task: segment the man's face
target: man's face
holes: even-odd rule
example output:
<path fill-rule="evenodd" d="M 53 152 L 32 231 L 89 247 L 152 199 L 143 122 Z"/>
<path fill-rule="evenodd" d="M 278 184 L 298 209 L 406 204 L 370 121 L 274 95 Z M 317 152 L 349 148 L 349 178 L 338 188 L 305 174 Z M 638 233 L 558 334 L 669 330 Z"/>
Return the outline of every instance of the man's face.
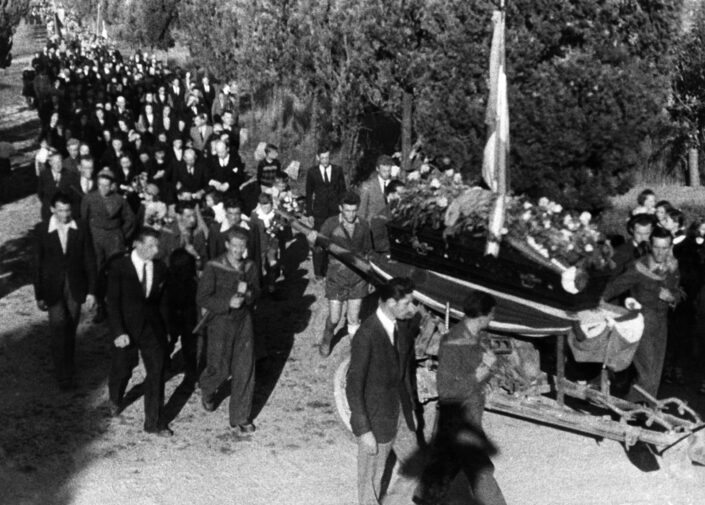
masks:
<path fill-rule="evenodd" d="M 402 320 L 411 318 L 415 312 L 416 308 L 412 294 L 409 294 L 398 300 L 391 299 L 387 302 L 390 310 L 396 319 L 400 319 Z"/>
<path fill-rule="evenodd" d="M 229 127 L 233 125 L 233 118 L 232 113 L 228 112 L 224 112 L 222 116 L 222 120 L 224 124 L 225 125 Z"/>
<path fill-rule="evenodd" d="M 385 181 L 390 179 L 391 177 L 392 168 L 391 165 L 381 165 L 377 167 L 377 172 L 380 178 Z"/>
<path fill-rule="evenodd" d="M 330 155 L 329 151 L 324 153 L 319 153 L 317 156 L 320 165 L 326 167 L 329 165 L 330 159 Z"/>
<path fill-rule="evenodd" d="M 680 226 L 678 222 L 669 215 L 667 213 L 662 222 L 662 226 L 667 230 L 673 234 L 675 234 L 679 230 Z"/>
<path fill-rule="evenodd" d="M 267 159 L 272 160 L 274 160 L 278 158 L 278 151 L 272 149 L 267 152 Z"/>
<path fill-rule="evenodd" d="M 493 308 L 490 312 L 490 313 L 485 316 L 481 316 L 480 319 L 479 329 L 484 329 L 488 328 L 492 320 L 494 319 L 495 315 L 495 309 Z"/>
<path fill-rule="evenodd" d="M 194 151 L 190 149 L 189 149 L 184 152 L 184 160 L 186 164 L 190 166 L 194 165 L 196 157 Z"/>
<path fill-rule="evenodd" d="M 651 242 L 652 255 L 656 263 L 660 264 L 665 262 L 669 256 L 671 251 L 672 241 L 670 238 L 653 238 Z"/>
<path fill-rule="evenodd" d="M 156 238 L 151 236 L 147 236 L 140 240 L 135 241 L 135 249 L 138 255 L 142 260 L 146 261 L 150 261 L 155 258 L 159 251 L 159 240 Z"/>
<path fill-rule="evenodd" d="M 197 222 L 195 210 L 190 208 L 184 208 L 180 216 L 181 223 L 183 227 L 187 229 L 191 229 L 195 228 L 196 222 Z"/>
<path fill-rule="evenodd" d="M 111 140 L 111 143 L 113 148 L 116 152 L 120 152 L 122 150 L 123 144 L 121 139 L 117 137 Z"/>
<path fill-rule="evenodd" d="M 99 193 L 104 197 L 109 195 L 112 190 L 112 181 L 109 179 L 104 177 L 100 177 L 97 184 Z"/>
<path fill-rule="evenodd" d="M 57 202 L 51 209 L 53 215 L 60 223 L 64 224 L 68 223 L 71 219 L 71 208 L 70 204 L 61 202 Z"/>
<path fill-rule="evenodd" d="M 61 171 L 62 167 L 62 159 L 61 155 L 57 154 L 53 154 L 55 155 L 52 155 L 49 161 L 50 165 L 52 171 L 57 173 Z"/>
<path fill-rule="evenodd" d="M 230 226 L 238 225 L 241 221 L 242 217 L 242 213 L 241 209 L 237 207 L 231 208 L 226 208 L 226 218 Z"/>
<path fill-rule="evenodd" d="M 633 239 L 636 244 L 643 242 L 648 242 L 650 238 L 652 231 L 652 224 L 642 225 L 638 225 L 638 224 L 634 226 Z"/>
<path fill-rule="evenodd" d="M 247 247 L 247 242 L 239 237 L 233 237 L 224 244 L 229 254 L 233 256 L 238 260 L 242 258 L 246 251 Z"/>
<path fill-rule="evenodd" d="M 352 224 L 355 220 L 357 216 L 358 205 L 344 204 L 340 206 L 341 215 L 346 223 Z"/>
<path fill-rule="evenodd" d="M 173 142 L 173 146 L 174 150 L 181 150 L 183 145 L 183 144 L 181 139 L 175 139 Z"/>
<path fill-rule="evenodd" d="M 219 142 L 217 143 L 216 144 L 216 153 L 218 157 L 222 159 L 226 157 L 228 153 L 227 147 L 223 142 Z"/>
<path fill-rule="evenodd" d="M 124 97 L 121 96 L 117 98 L 116 103 L 117 107 L 121 109 L 123 109 L 125 106 L 126 102 Z"/>
<path fill-rule="evenodd" d="M 89 156 L 90 154 L 90 147 L 86 144 L 81 144 L 79 147 L 79 155 L 82 156 Z"/>
<path fill-rule="evenodd" d="M 82 160 L 79 168 L 81 175 L 84 179 L 91 179 L 93 175 L 94 167 L 92 161 Z"/>
<path fill-rule="evenodd" d="M 104 120 L 104 110 L 101 108 L 97 108 L 96 111 L 96 116 L 100 121 Z"/>
<path fill-rule="evenodd" d="M 79 148 L 78 144 L 71 144 L 66 146 L 70 157 L 75 159 L 78 156 L 79 152 Z"/>
<path fill-rule="evenodd" d="M 127 157 L 121 157 L 120 159 L 120 163 L 122 170 L 126 172 L 130 170 L 131 168 L 131 162 L 129 158 Z"/>

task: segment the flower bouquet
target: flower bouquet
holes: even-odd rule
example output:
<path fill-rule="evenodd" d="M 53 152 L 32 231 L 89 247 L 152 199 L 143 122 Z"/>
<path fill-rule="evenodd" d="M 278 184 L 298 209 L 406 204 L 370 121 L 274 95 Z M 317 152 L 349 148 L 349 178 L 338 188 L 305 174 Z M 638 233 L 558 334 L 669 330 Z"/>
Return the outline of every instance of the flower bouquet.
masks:
<path fill-rule="evenodd" d="M 607 272 L 612 264 L 611 259 L 612 251 L 604 235 L 596 227 L 589 212 L 577 213 L 564 210 L 561 206 L 542 197 L 536 204 L 524 197 L 508 196 L 504 203 L 504 224 L 496 235 L 490 232 L 488 224 L 497 202 L 498 196 L 486 189 L 465 185 L 459 176 L 442 176 L 433 178 L 408 181 L 405 191 L 391 207 L 392 221 L 389 227 L 393 258 L 403 261 L 416 261 L 404 249 L 411 248 L 416 256 L 436 256 L 437 262 L 425 267 L 444 270 L 459 275 L 468 272 L 473 278 L 485 276 L 492 282 L 504 282 L 508 285 L 520 285 L 524 288 L 545 288 L 547 295 L 556 298 L 567 294 L 575 295 L 584 290 L 596 273 Z M 485 257 L 484 246 L 489 238 L 505 244 L 500 250 L 499 264 Z M 546 269 L 558 276 L 546 274 Z"/>

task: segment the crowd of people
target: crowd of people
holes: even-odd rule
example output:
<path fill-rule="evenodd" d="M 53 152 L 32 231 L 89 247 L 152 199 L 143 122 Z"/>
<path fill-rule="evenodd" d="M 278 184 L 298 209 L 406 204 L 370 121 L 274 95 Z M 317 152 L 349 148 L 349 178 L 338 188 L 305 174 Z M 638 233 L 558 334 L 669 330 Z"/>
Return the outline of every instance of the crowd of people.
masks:
<path fill-rule="evenodd" d="M 252 403 L 256 362 L 267 355 L 264 343 L 253 327 L 253 315 L 264 296 L 277 297 L 287 244 L 295 233 L 277 210 L 291 211 L 311 224 L 306 237 L 312 249 L 313 282 L 324 283 L 329 312 L 317 347 L 323 358 L 330 354 L 335 332 L 345 317 L 347 334 L 353 338 L 347 390 L 353 431 L 358 437 L 358 488 L 361 504 L 379 504 L 383 471 L 390 451 L 413 467 L 412 456 L 417 455 L 413 340 L 419 329 L 412 302 L 413 283 L 399 277 L 376 289 L 380 306 L 363 321 L 360 306 L 371 290 L 366 279 L 347 262 L 326 252 L 331 244 L 362 257 L 390 251 L 385 227 L 390 204 L 404 188 L 397 162 L 388 155 L 378 157 L 373 174 L 355 190 L 349 187 L 342 168 L 331 163 L 329 145 L 318 146 L 315 163 L 305 172 L 305 195 L 297 196 L 289 188 L 289 175 L 281 166 L 277 145 L 264 144 L 257 166 L 248 170 L 239 153 L 245 137 L 238 124 L 239 102 L 235 83 L 218 84 L 206 73 L 183 72 L 139 51 L 127 59 L 101 39 L 88 35 L 51 44 L 32 61 L 32 73 L 25 73 L 25 96 L 38 113 L 41 125 L 40 146 L 36 159 L 41 222 L 37 227 L 37 271 L 35 290 L 38 308 L 48 311 L 56 378 L 61 389 L 75 388 L 74 346 L 82 305 L 95 306 L 95 324 L 107 322 L 113 345 L 108 381 L 109 413 L 119 416 L 128 384 L 141 355 L 146 371 L 144 386 L 145 431 L 162 436 L 174 435 L 163 416 L 165 374 L 176 345 L 180 342 L 186 383 L 200 388 L 202 406 L 208 413 L 216 409 L 216 392 L 230 378 L 229 425 L 240 433 L 253 433 Z M 640 305 L 647 324 L 634 360 L 638 385 L 655 397 L 662 379 L 681 383 L 697 325 L 705 320 L 705 296 L 702 279 L 705 272 L 705 222 L 696 222 L 686 228 L 684 214 L 649 191 L 643 192 L 626 228 L 631 238 L 615 248 L 616 269 L 603 297 L 608 300 L 623 298 Z M 493 298 L 476 292 L 465 301 L 465 317 L 441 342 L 438 376 L 442 436 L 437 436 L 414 498 L 417 503 L 440 503 L 452 477 L 460 470 L 467 472 L 473 492 L 483 503 L 504 503 L 487 454 L 491 448 L 482 431 L 483 388 L 494 358 L 480 344 L 494 312 Z M 401 477 L 389 495 L 410 498 L 412 482 Z M 460 447 L 456 444 L 460 431 L 475 441 Z"/>

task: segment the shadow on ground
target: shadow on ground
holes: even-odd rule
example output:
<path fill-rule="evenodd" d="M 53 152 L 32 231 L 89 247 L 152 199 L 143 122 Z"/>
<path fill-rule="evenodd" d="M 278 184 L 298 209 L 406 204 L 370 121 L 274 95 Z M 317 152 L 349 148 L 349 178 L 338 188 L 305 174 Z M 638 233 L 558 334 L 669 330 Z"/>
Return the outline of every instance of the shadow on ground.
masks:
<path fill-rule="evenodd" d="M 78 388 L 71 391 L 60 391 L 53 377 L 49 345 L 48 324 L 40 323 L 11 332 L 0 333 L 0 416 L 0 487 L 4 503 L 22 503 L 63 505 L 72 502 L 72 492 L 68 484 L 92 459 L 85 450 L 87 446 L 105 434 L 108 428 L 109 420 L 107 408 L 96 402 L 102 389 L 109 360 L 109 349 L 102 338 L 95 338 L 100 329 L 92 327 L 80 332 L 77 344 L 76 363 Z"/>

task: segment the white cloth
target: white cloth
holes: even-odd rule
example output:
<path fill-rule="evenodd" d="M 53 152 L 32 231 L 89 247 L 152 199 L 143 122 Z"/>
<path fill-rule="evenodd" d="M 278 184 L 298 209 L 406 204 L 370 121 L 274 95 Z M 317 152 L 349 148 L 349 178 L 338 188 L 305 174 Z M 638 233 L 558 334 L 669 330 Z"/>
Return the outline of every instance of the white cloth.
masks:
<path fill-rule="evenodd" d="M 268 230 L 271 225 L 273 218 L 274 220 L 275 214 L 274 209 L 267 213 L 264 212 L 259 204 L 254 211 L 256 215 L 264 224 Z"/>
<path fill-rule="evenodd" d="M 131 260 L 136 270 L 139 281 L 143 283 L 144 264 L 146 267 L 146 290 L 145 297 L 148 297 L 151 292 L 153 280 L 153 262 L 144 260 L 138 255 L 136 250 L 133 250 L 131 254 Z"/>
<path fill-rule="evenodd" d="M 55 231 L 57 232 L 59 237 L 63 253 L 65 254 L 67 250 L 68 231 L 70 227 L 71 229 L 77 230 L 76 222 L 72 220 L 67 223 L 63 224 L 58 221 L 55 216 L 52 215 L 50 218 L 48 228 L 48 232 L 51 233 Z"/>
<path fill-rule="evenodd" d="M 390 319 L 383 311 L 379 306 L 376 311 L 376 315 L 382 324 L 392 345 L 395 346 L 394 337 L 394 333 L 396 326 L 396 322 L 394 319 Z"/>

